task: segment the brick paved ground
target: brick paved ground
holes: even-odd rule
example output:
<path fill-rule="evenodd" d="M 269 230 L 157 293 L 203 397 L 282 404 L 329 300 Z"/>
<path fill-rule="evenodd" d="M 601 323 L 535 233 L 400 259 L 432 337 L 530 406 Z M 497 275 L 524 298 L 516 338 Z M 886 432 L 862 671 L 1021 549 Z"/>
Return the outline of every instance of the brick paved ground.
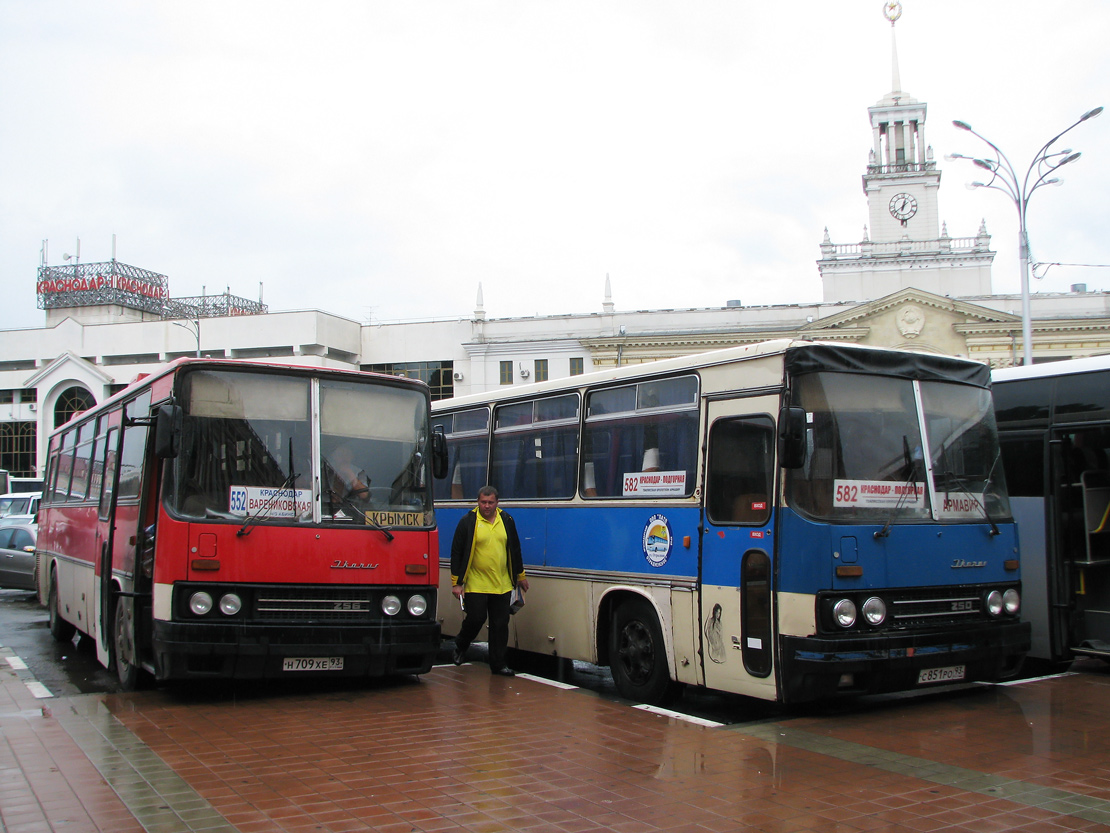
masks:
<path fill-rule="evenodd" d="M 419 681 L 293 690 L 263 685 L 230 689 L 167 689 L 124 695 L 90 695 L 61 699 L 36 697 L 25 672 L 9 666 L 0 654 L 0 826 L 5 831 L 384 831 L 543 831 L 845 833 L 856 831 L 1110 831 L 1110 752 L 1107 732 L 1110 676 L 1105 669 L 1011 686 L 979 688 L 944 697 L 881 700 L 869 708 L 836 708 L 764 722 L 709 728 L 532 679 L 491 677 L 485 664 L 439 667 Z"/>

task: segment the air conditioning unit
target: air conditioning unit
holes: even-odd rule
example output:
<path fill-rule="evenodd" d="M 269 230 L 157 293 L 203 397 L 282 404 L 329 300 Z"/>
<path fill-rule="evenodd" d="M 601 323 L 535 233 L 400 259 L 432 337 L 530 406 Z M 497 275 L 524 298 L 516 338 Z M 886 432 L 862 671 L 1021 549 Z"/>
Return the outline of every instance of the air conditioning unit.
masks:
<path fill-rule="evenodd" d="M 32 411 L 36 411 L 37 409 L 37 403 L 28 403 L 28 410 Z"/>
<path fill-rule="evenodd" d="M 452 377 L 455 382 L 459 382 L 463 381 L 464 377 L 463 373 L 459 371 L 453 371 Z"/>
<path fill-rule="evenodd" d="M 530 375 L 530 371 L 526 368 L 520 368 L 519 374 L 521 378 L 528 378 Z"/>

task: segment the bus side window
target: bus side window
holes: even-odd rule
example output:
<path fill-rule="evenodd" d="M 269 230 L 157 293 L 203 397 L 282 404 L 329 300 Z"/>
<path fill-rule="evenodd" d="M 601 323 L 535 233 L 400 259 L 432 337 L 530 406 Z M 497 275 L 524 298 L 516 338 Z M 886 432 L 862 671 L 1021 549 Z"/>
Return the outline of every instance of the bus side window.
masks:
<path fill-rule="evenodd" d="M 771 512 L 771 479 L 775 438 L 774 423 L 768 416 L 719 419 L 710 429 L 707 489 L 707 508 L 710 519 L 716 523 L 761 524 L 767 522 Z"/>
<path fill-rule="evenodd" d="M 1010 497 L 1045 497 L 1044 460 L 1044 450 L 1045 446 L 1043 434 L 1025 435 L 1002 432 L 999 436 L 999 442 L 1006 484 Z"/>

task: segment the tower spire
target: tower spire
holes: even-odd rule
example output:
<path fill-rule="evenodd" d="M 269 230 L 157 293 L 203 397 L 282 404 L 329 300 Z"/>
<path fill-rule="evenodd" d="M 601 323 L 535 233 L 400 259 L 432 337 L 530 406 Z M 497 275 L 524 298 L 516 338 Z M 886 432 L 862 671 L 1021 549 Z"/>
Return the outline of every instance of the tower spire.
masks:
<path fill-rule="evenodd" d="M 892 68 L 892 91 L 896 98 L 901 91 L 900 75 L 895 30 L 896 21 L 900 18 L 902 11 L 901 4 L 895 0 L 884 3 L 884 16 L 891 22 Z"/>

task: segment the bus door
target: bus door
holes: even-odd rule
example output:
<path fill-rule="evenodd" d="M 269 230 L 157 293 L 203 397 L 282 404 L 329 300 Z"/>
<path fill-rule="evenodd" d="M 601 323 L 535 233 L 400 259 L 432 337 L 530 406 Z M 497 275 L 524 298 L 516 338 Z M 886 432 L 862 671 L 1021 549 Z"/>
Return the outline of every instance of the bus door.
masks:
<path fill-rule="evenodd" d="M 1052 439 L 1052 452 L 1055 527 L 1052 531 L 1054 556 L 1050 569 L 1055 572 L 1062 590 L 1053 600 L 1060 617 L 1069 616 L 1068 628 L 1060 627 L 1059 632 L 1067 635 L 1068 643 L 1059 647 L 1083 654 L 1086 647 L 1101 657 L 1110 651 L 1110 567 L 1110 476 L 1108 469 L 1107 446 L 1110 442 L 1110 431 L 1104 426 L 1096 425 L 1056 430 Z"/>
<path fill-rule="evenodd" d="M 97 657 L 105 666 L 113 670 L 109 658 L 112 647 L 115 596 L 112 589 L 114 577 L 118 577 L 121 588 L 126 592 L 133 591 L 136 560 L 136 547 L 141 539 L 142 521 L 140 514 L 140 499 L 149 430 L 151 392 L 147 392 L 126 404 L 120 429 L 111 432 L 108 451 L 115 462 L 114 487 L 101 503 L 101 515 L 108 519 L 101 525 L 106 531 L 99 545 L 97 572 Z M 112 488 L 106 473 L 105 489 Z"/>
<path fill-rule="evenodd" d="M 775 423 L 770 414 L 776 412 L 780 401 L 776 396 L 708 402 L 708 438 L 705 467 L 703 528 L 699 579 L 701 655 L 705 686 L 743 693 L 754 688 L 774 688 L 773 666 L 772 583 Z"/>

